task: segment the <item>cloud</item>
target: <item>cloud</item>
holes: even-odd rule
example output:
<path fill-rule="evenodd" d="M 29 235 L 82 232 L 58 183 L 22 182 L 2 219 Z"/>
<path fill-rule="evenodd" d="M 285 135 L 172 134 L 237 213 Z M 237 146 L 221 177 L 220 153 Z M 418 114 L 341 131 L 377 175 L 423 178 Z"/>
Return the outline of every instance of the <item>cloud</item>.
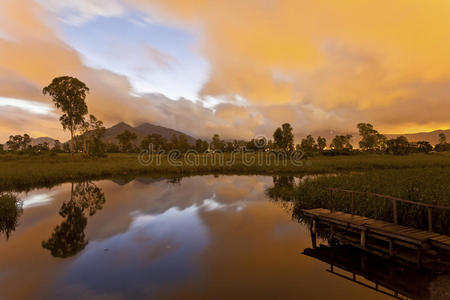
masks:
<path fill-rule="evenodd" d="M 298 137 L 327 130 L 354 132 L 357 122 L 370 122 L 383 132 L 408 132 L 450 127 L 448 116 L 450 105 L 450 47 L 448 19 L 450 3 L 407 1 L 364 3 L 348 1 L 213 1 L 152 0 L 96 1 L 7 0 L 0 2 L 0 97 L 51 104 L 50 99 L 42 95 L 42 90 L 54 77 L 64 75 L 76 76 L 90 87 L 91 92 L 87 99 L 89 110 L 109 126 L 123 120 L 136 126 L 143 122 L 149 122 L 183 131 L 196 137 L 207 138 L 218 132 L 223 138 L 249 139 L 258 134 L 270 136 L 281 123 L 291 122 Z M 153 22 L 169 24 L 193 32 L 199 42 L 199 51 L 211 65 L 209 76 L 200 92 L 200 102 L 183 98 L 175 100 L 160 94 L 133 95 L 133 87 L 125 74 L 86 66 L 79 53 L 61 39 L 57 18 L 70 22 L 72 13 L 83 23 L 99 16 L 123 16 L 131 6 L 146 12 Z M 31 132 L 64 140 L 69 136 L 61 130 L 56 114 L 37 115 L 16 106 L 2 106 L 0 114 L 0 142 L 12 134 Z M 121 60 L 126 53 L 139 53 L 139 68 L 177 68 L 178 61 L 150 44 L 136 45 L 136 50 L 124 43 L 123 47 L 114 47 L 110 60 L 119 60 L 128 67 L 136 69 L 136 60 Z"/>
<path fill-rule="evenodd" d="M 418 126 L 450 126 L 448 117 L 443 117 L 441 112 L 449 106 L 450 96 L 443 96 L 450 81 L 450 57 L 449 22 L 450 4 L 446 1 L 425 2 L 416 0 L 366 2 L 321 0 L 312 2 L 295 0 L 277 1 L 244 1 L 170 0 L 162 1 L 140 0 L 127 0 L 164 21 L 200 31 L 203 40 L 202 51 L 211 64 L 211 73 L 201 92 L 203 96 L 226 96 L 241 95 L 255 105 L 308 104 L 332 114 L 350 117 L 353 122 L 357 122 L 359 115 L 370 116 L 374 122 L 384 121 L 384 113 L 397 114 L 397 118 L 388 124 L 380 123 L 381 129 L 407 131 L 407 124 Z M 402 112 L 418 110 L 427 106 L 427 114 L 416 120 L 415 116 Z M 434 103 L 438 97 L 440 105 Z M 322 122 L 322 128 L 329 124 Z M 432 105 L 425 105 L 430 100 Z"/>
<path fill-rule="evenodd" d="M 36 0 L 42 5 L 52 12 L 60 15 L 60 20 L 73 25 L 79 25 L 92 20 L 96 17 L 100 16 L 103 17 L 116 17 L 125 13 L 125 8 L 119 1 L 115 0 L 66 0 L 62 1 L 58 0 Z"/>

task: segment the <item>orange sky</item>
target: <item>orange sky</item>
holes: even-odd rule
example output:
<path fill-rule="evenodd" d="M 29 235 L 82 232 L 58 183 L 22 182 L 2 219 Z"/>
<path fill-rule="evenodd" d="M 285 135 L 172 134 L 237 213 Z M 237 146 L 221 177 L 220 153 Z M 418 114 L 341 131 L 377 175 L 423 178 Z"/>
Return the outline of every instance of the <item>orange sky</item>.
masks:
<path fill-rule="evenodd" d="M 208 137 L 216 132 L 225 137 L 250 138 L 257 134 L 270 135 L 276 126 L 286 121 L 292 123 L 298 135 L 328 130 L 355 132 L 357 122 L 372 122 L 379 131 L 387 133 L 407 133 L 450 128 L 450 1 L 347 1 L 249 0 L 245 1 L 169 0 L 162 1 L 140 0 L 107 1 L 97 0 L 69 1 L 65 4 L 54 0 L 5 0 L 0 3 L 0 137 L 3 141 L 8 135 L 29 132 L 34 136 L 45 135 L 60 138 L 68 137 L 59 127 L 57 112 L 38 114 L 23 107 L 21 99 L 52 104 L 41 93 L 42 87 L 49 83 L 53 77 L 66 74 L 77 76 L 92 89 L 88 99 L 89 110 L 110 125 L 120 121 L 136 124 L 146 121 L 184 131 L 196 137 Z M 104 36 L 115 35 L 117 30 L 113 23 L 125 20 L 136 22 L 150 19 L 148 31 L 136 28 L 136 34 L 146 37 L 158 36 L 158 30 L 165 33 L 145 45 L 133 45 L 125 35 L 119 43 L 131 48 L 126 50 L 115 49 L 123 59 L 122 69 L 113 70 L 90 66 L 79 44 L 69 44 L 71 28 L 81 28 L 89 37 L 89 25 L 98 20 L 112 20 L 101 29 Z M 155 64 L 153 78 L 141 76 L 156 93 L 137 93 L 134 88 L 137 78 L 124 71 L 130 53 L 138 53 L 143 47 L 150 47 L 148 53 L 158 53 L 158 57 L 149 55 L 139 60 L 143 65 L 156 59 L 170 62 Z M 165 69 L 175 72 L 191 59 L 184 59 L 183 53 L 191 51 L 205 61 L 207 69 L 194 65 L 180 78 L 168 76 L 168 88 L 163 89 L 154 79 Z M 176 36 L 164 32 L 172 28 L 193 37 L 189 46 L 181 44 L 173 50 L 177 57 L 158 49 Z M 189 95 L 178 87 L 184 83 L 197 92 Z M 170 99 L 171 90 L 181 90 L 177 95 L 184 99 Z M 109 54 L 98 47 L 92 47 L 99 57 Z M 200 73 L 204 79 L 199 84 L 192 79 Z M 65 13 L 68 9 L 72 14 L 69 18 Z"/>

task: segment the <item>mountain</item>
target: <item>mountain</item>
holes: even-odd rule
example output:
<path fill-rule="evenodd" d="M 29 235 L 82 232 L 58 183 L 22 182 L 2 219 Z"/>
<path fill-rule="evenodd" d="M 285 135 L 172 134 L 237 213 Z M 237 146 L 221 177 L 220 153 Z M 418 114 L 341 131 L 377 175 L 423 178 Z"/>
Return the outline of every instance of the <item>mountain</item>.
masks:
<path fill-rule="evenodd" d="M 406 137 L 410 142 L 424 141 L 428 141 L 429 142 L 433 145 L 435 145 L 439 143 L 439 135 L 440 133 L 444 133 L 449 141 L 450 141 L 450 129 L 446 129 L 448 130 L 437 130 L 430 132 L 424 132 L 408 134 L 386 134 L 387 139 L 394 138 L 395 138 L 402 135 Z"/>
<path fill-rule="evenodd" d="M 195 144 L 195 138 L 184 133 L 176 130 L 160 126 L 147 123 L 142 124 L 136 127 L 133 127 L 123 122 L 121 122 L 107 129 L 106 129 L 104 141 L 108 143 L 117 143 L 116 136 L 126 130 L 133 132 L 137 135 L 136 145 L 138 145 L 143 139 L 149 135 L 154 134 L 158 134 L 164 137 L 169 141 L 173 135 L 179 136 L 184 135 L 186 136 L 190 144 Z"/>
<path fill-rule="evenodd" d="M 48 143 L 49 147 L 52 148 L 53 148 L 55 143 L 55 139 L 48 137 L 40 137 L 36 138 L 31 138 L 31 145 L 34 146 L 40 144 Z"/>

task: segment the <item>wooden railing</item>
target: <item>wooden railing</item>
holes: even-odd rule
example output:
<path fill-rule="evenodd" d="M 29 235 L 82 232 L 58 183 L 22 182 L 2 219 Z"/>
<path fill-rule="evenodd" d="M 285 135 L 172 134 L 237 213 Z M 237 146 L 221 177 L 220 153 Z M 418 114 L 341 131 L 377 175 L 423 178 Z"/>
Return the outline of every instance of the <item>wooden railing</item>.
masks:
<path fill-rule="evenodd" d="M 334 194 L 337 192 L 341 192 L 351 194 L 351 212 L 354 216 L 355 208 L 355 195 L 365 195 L 373 199 L 374 210 L 376 215 L 377 200 L 381 199 L 388 200 L 392 201 L 393 210 L 393 214 L 394 224 L 398 224 L 397 202 L 407 203 L 427 208 L 428 227 L 428 231 L 433 231 L 432 214 L 432 209 L 450 209 L 450 207 L 446 206 L 436 205 L 420 202 L 403 199 L 387 195 L 380 194 L 367 192 L 358 191 L 342 189 L 334 188 L 327 188 L 330 192 L 330 209 L 333 213 L 335 211 L 334 198 Z"/>

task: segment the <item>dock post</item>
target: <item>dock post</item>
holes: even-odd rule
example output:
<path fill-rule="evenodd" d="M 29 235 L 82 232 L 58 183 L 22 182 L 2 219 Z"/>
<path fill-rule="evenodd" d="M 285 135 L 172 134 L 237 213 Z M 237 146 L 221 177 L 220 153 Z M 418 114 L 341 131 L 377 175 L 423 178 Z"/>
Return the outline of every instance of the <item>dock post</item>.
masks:
<path fill-rule="evenodd" d="M 431 207 L 429 207 L 427 208 L 428 218 L 428 231 L 432 232 L 433 229 L 432 224 L 432 212 Z"/>
<path fill-rule="evenodd" d="M 393 239 L 390 239 L 389 242 L 389 256 L 390 258 L 394 257 L 394 243 Z"/>
<path fill-rule="evenodd" d="M 417 268 L 421 268 L 422 266 L 422 247 L 420 246 L 418 246 L 417 253 Z"/>
<path fill-rule="evenodd" d="M 333 214 L 334 210 L 334 202 L 333 195 L 333 191 L 334 190 L 330 189 L 330 203 L 331 207 L 330 210 Z"/>
<path fill-rule="evenodd" d="M 317 245 L 316 240 L 317 224 L 316 224 L 317 222 L 315 218 L 313 218 L 311 227 L 310 228 L 311 237 L 312 245 L 313 249 L 316 249 Z"/>
<path fill-rule="evenodd" d="M 397 225 L 398 225 L 398 221 L 397 208 L 397 201 L 398 200 L 394 199 L 392 201 L 393 206 L 393 210 L 394 224 Z"/>
<path fill-rule="evenodd" d="M 362 229 L 361 231 L 361 235 L 360 240 L 361 246 L 363 249 L 366 248 L 366 231 L 367 231 L 366 229 Z"/>
<path fill-rule="evenodd" d="M 352 207 L 351 208 L 352 216 L 354 216 L 355 206 L 354 194 L 352 190 L 351 194 L 352 196 L 352 204 L 351 202 Z"/>

